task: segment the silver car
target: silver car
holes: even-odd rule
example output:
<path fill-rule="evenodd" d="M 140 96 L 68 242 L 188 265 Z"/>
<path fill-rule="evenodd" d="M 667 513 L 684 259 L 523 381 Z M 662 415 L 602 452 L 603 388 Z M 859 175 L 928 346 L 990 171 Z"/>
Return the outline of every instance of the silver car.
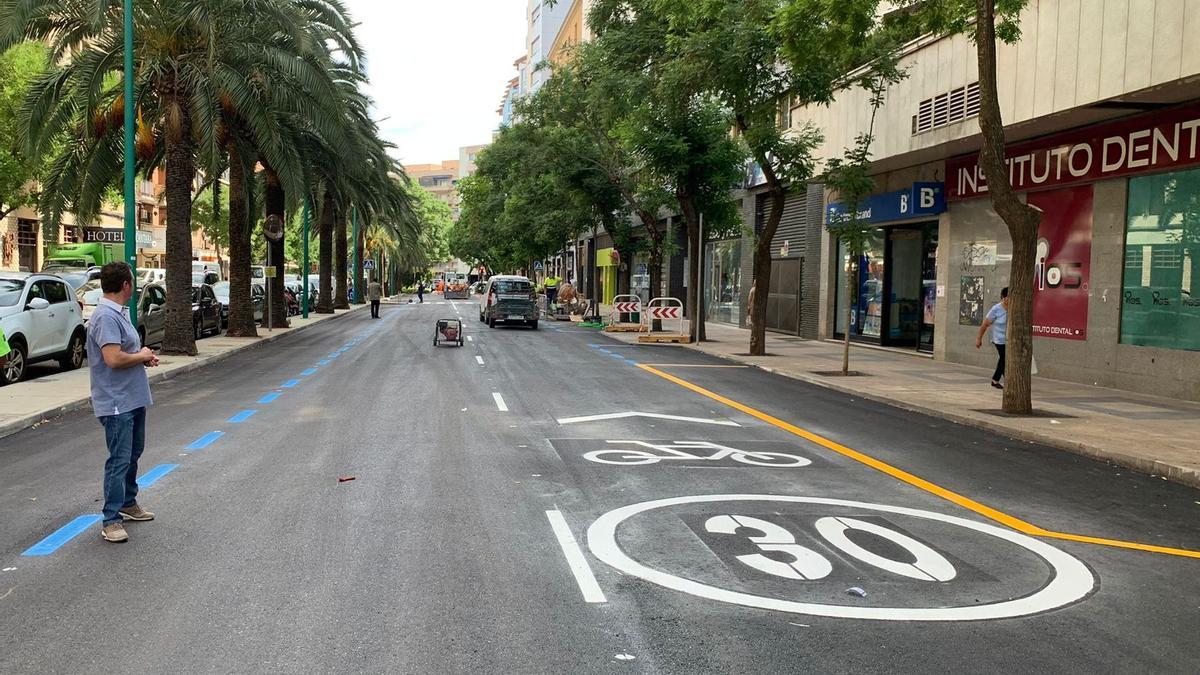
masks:
<path fill-rule="evenodd" d="M 140 289 L 137 323 L 137 330 L 143 346 L 160 345 L 164 339 L 165 295 L 162 284 L 150 284 Z M 81 304 L 84 323 L 89 320 L 103 293 L 98 279 L 88 282 L 76 290 L 76 297 Z"/>

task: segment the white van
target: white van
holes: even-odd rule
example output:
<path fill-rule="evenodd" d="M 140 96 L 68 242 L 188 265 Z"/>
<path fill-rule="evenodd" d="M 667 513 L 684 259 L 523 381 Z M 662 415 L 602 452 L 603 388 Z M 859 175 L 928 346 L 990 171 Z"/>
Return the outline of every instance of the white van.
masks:
<path fill-rule="evenodd" d="M 192 264 L 192 274 L 194 278 L 197 275 L 205 275 L 209 272 L 215 273 L 218 281 L 224 278 L 220 265 L 215 262 L 208 262 L 194 261 Z"/>

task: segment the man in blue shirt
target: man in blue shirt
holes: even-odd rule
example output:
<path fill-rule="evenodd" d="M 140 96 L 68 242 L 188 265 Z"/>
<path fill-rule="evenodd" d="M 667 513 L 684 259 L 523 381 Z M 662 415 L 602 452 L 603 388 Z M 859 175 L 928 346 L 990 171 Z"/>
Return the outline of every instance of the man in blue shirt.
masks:
<path fill-rule="evenodd" d="M 992 331 L 992 341 L 998 352 L 998 363 L 991 381 L 991 386 L 998 389 L 1002 389 L 1001 379 L 1005 372 L 1005 358 L 1008 299 L 1009 287 L 1004 287 L 1001 291 L 1001 301 L 992 307 L 987 314 L 978 334 L 976 344 L 977 349 L 981 348 L 983 337 L 990 327 Z"/>
<path fill-rule="evenodd" d="M 124 542 L 129 538 L 123 526 L 123 520 L 145 521 L 154 520 L 154 515 L 136 503 L 138 461 L 144 448 L 146 408 L 153 404 L 145 368 L 157 366 L 159 362 L 154 352 L 144 347 L 128 315 L 128 305 L 133 293 L 132 269 L 124 262 L 112 262 L 102 268 L 100 278 L 102 295 L 88 323 L 87 349 L 93 410 L 104 428 L 109 456 L 105 464 L 103 522 L 102 537 L 109 542 Z"/>

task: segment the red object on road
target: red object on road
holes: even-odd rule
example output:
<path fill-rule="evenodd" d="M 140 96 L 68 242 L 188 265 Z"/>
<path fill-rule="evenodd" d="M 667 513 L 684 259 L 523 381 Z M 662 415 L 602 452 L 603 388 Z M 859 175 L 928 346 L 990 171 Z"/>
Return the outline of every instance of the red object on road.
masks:
<path fill-rule="evenodd" d="M 338 483 L 343 483 L 352 481 L 356 480 L 356 476 L 343 476 L 338 478 Z"/>

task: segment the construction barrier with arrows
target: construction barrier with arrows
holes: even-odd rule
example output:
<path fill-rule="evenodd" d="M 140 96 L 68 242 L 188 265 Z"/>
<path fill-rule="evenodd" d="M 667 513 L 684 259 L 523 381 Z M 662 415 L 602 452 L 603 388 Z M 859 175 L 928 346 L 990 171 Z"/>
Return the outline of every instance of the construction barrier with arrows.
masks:
<path fill-rule="evenodd" d="M 642 320 L 644 314 L 640 297 L 630 294 L 616 295 L 610 307 L 609 321 L 604 330 L 608 332 L 640 332 L 646 330 Z"/>
<path fill-rule="evenodd" d="M 641 331 L 646 334 L 638 336 L 639 342 L 652 343 L 690 343 L 691 339 L 686 333 L 685 328 L 683 303 L 678 299 L 670 297 L 653 298 L 645 307 L 641 314 Z M 664 330 L 656 332 L 652 330 L 653 321 L 662 321 Z M 669 330 L 666 323 L 678 321 L 678 331 Z"/>

